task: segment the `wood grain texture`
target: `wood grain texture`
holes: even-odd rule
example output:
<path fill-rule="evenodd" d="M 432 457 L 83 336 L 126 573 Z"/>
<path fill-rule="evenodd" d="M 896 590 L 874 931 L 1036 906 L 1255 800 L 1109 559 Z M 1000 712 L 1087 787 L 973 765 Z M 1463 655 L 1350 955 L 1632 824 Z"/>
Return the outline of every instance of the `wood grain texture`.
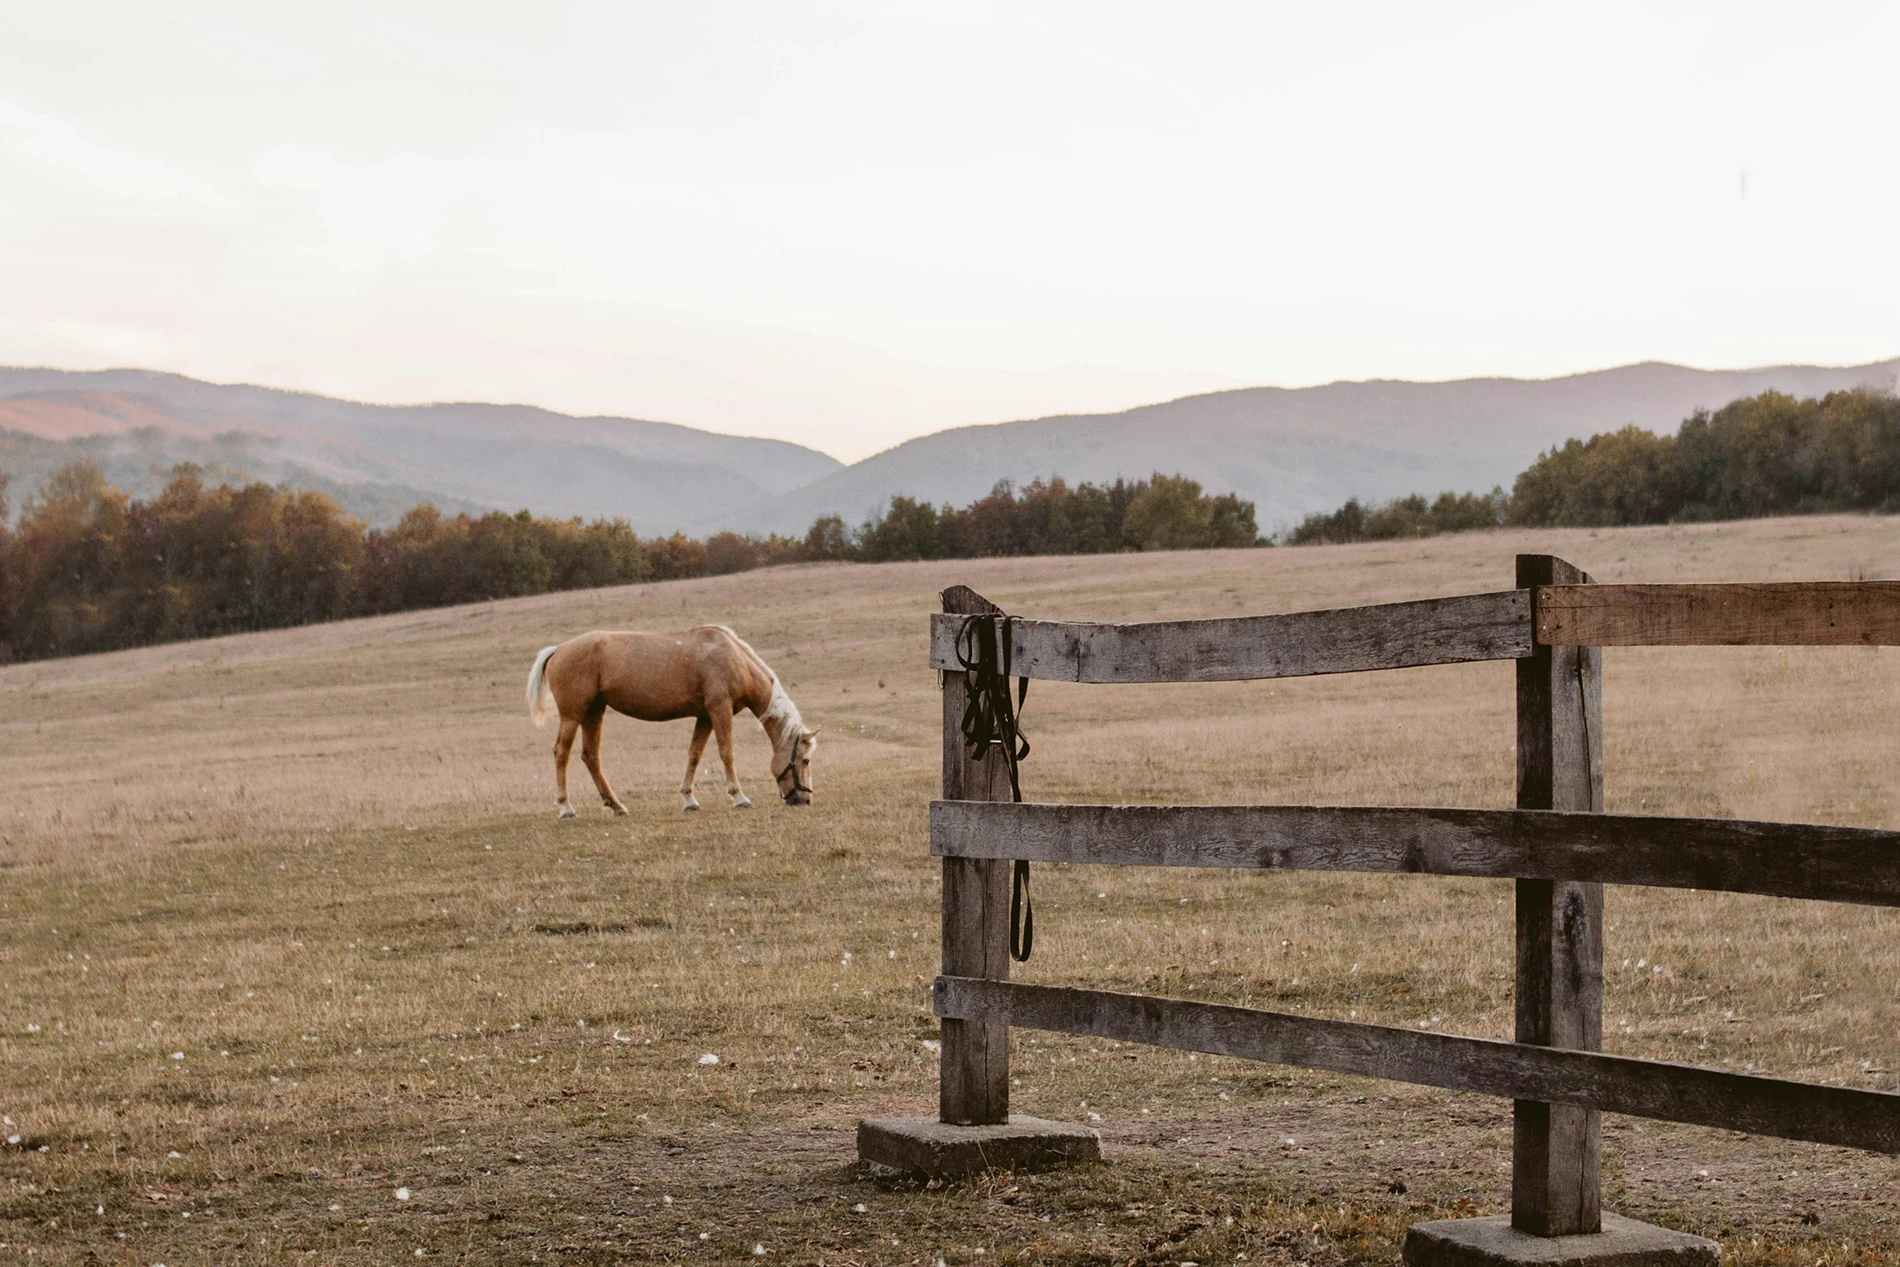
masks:
<path fill-rule="evenodd" d="M 1305 613 L 1168 622 L 1105 624 L 1018 619 L 1012 625 L 1012 675 L 1086 683 L 1123 683 L 1252 680 L 1515 658 L 1533 653 L 1530 595 L 1527 591 L 1513 591 Z M 930 665 L 940 671 L 959 667 L 954 643 L 963 621 L 948 613 L 932 617 Z"/>
<path fill-rule="evenodd" d="M 1008 937 L 1009 863 L 990 859 L 945 857 L 942 868 L 942 964 L 946 974 L 1001 979 L 1009 977 Z M 940 1030 L 940 1119 L 955 1125 L 994 1125 L 1008 1122 L 1008 1028 L 998 1020 L 980 1019 L 945 1019 Z M 1010 799 L 1007 770 L 999 752 L 973 759 L 962 741 L 961 722 L 968 695 L 966 680 L 961 673 L 945 674 L 942 696 L 942 787 L 945 795 L 971 800 Z M 953 586 L 941 595 L 945 611 L 963 615 L 1000 610 L 967 587 Z"/>
<path fill-rule="evenodd" d="M 1519 810 L 1377 807 L 1020 805 L 941 801 L 931 805 L 931 852 L 946 857 L 1011 858 L 1085 864 L 1337 871 L 1560 880 L 1713 890 L 1900 907 L 1900 831 L 1746 821 Z"/>
<path fill-rule="evenodd" d="M 1601 882 L 1533 875 L 1515 884 L 1515 1037 L 1519 1043 L 1593 1052 L 1602 1048 L 1603 889 Z M 1603 801 L 1601 650 L 1598 646 L 1538 646 L 1534 655 L 1516 661 L 1517 805 L 1522 810 L 1600 813 Z M 1593 1106 L 1520 1098 L 1514 1105 L 1512 1225 L 1520 1231 L 1541 1236 L 1586 1234 L 1600 1231 L 1600 1112 Z M 1557 585 L 1575 591 L 1591 589 L 1592 578 L 1555 555 L 1518 555 L 1515 582 L 1541 598 Z"/>
<path fill-rule="evenodd" d="M 1900 645 L 1900 581 L 1741 584 L 1591 585 L 1556 583 L 1540 587 L 1535 600 L 1537 643 L 1558 646 L 1821 645 Z"/>
<path fill-rule="evenodd" d="M 1702 1067 L 1147 996 L 943 976 L 933 988 L 936 1013 L 945 1017 L 995 1017 L 1013 1026 L 1203 1052 L 1542 1102 L 1850 1147 L 1900 1155 L 1900 1094 L 1813 1085 Z"/>

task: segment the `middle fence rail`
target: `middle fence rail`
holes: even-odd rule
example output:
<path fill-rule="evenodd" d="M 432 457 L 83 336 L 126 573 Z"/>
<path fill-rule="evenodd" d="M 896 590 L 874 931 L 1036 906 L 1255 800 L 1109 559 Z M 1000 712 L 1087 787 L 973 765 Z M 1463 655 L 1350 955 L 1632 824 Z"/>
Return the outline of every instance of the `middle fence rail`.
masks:
<path fill-rule="evenodd" d="M 992 762 L 954 750 L 951 722 L 961 703 L 955 640 L 970 616 L 998 610 L 964 587 L 950 590 L 932 624 L 931 667 L 946 671 L 945 798 L 931 803 L 931 850 L 945 861 L 944 974 L 934 983 L 934 1009 L 945 1021 L 943 1121 L 1003 1121 L 1007 1116 L 1007 1027 L 1014 1026 L 1212 1053 L 1509 1097 L 1517 1101 L 1513 1188 L 1515 1225 L 1546 1236 L 1597 1228 L 1598 1112 L 1607 1111 L 1900 1155 L 1900 1094 L 1801 1082 L 1601 1052 L 1602 883 L 1672 887 L 1900 907 L 1900 832 L 1815 825 L 1602 814 L 1601 645 L 1900 645 L 1900 583 L 1601 586 L 1558 558 L 1520 555 L 1517 588 L 1496 593 L 1287 615 L 1133 624 L 1053 622 L 1016 617 L 988 628 L 1007 631 L 1011 675 L 1083 683 L 1226 681 L 1517 659 L 1519 809 L 1268 806 L 1145 806 L 1009 803 L 996 794 Z M 1518 1042 L 1476 1038 L 1191 1001 L 1008 981 L 1009 961 L 996 947 L 1001 876 L 1009 861 L 1365 872 L 1516 879 L 1518 883 Z"/>
<path fill-rule="evenodd" d="M 1787 823 L 1529 810 L 1295 806 L 1144 806 L 936 801 L 930 806 L 932 853 L 943 856 L 1115 865 L 1416 874 L 1486 878 L 1535 878 L 1713 890 L 1880 906 L 1900 906 L 1900 832 Z"/>

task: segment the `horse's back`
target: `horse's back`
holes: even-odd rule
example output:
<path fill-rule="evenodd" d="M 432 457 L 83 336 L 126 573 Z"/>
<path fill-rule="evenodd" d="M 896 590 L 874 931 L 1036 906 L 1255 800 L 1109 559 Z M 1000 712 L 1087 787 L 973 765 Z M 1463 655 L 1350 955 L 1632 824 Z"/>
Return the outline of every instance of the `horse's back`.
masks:
<path fill-rule="evenodd" d="M 667 720 L 701 715 L 742 687 L 749 658 L 735 634 L 721 626 L 704 626 L 677 633 L 622 631 L 592 631 L 564 642 L 549 661 L 548 671 L 558 702 L 583 709 L 600 697 L 615 710 L 643 720 Z"/>

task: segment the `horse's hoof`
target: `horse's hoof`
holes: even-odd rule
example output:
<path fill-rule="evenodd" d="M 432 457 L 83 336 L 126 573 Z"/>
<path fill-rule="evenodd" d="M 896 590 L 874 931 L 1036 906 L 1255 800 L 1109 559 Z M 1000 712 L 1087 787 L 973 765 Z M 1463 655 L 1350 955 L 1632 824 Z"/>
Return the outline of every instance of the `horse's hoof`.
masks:
<path fill-rule="evenodd" d="M 752 807 L 752 803 L 747 797 L 741 796 L 734 800 L 733 804 L 733 808 L 738 809 L 748 809 Z"/>
<path fill-rule="evenodd" d="M 576 812 L 571 805 L 564 804 L 559 807 L 559 812 L 558 817 L 563 819 L 577 817 Z"/>
<path fill-rule="evenodd" d="M 696 800 L 690 800 L 683 805 L 683 812 L 696 812 L 701 808 L 699 804 Z"/>
<path fill-rule="evenodd" d="M 630 812 L 623 804 L 615 803 L 610 803 L 606 806 L 612 811 L 615 816 L 627 816 Z"/>

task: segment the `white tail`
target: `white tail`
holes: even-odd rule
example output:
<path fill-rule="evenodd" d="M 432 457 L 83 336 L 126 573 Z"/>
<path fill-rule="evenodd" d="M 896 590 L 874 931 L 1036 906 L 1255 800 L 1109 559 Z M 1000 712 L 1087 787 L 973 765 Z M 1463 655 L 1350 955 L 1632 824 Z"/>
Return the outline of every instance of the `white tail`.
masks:
<path fill-rule="evenodd" d="M 550 645 L 539 652 L 531 668 L 527 682 L 527 699 L 530 719 L 537 728 L 541 726 L 558 711 L 552 690 L 544 680 L 545 666 L 558 646 Z"/>

